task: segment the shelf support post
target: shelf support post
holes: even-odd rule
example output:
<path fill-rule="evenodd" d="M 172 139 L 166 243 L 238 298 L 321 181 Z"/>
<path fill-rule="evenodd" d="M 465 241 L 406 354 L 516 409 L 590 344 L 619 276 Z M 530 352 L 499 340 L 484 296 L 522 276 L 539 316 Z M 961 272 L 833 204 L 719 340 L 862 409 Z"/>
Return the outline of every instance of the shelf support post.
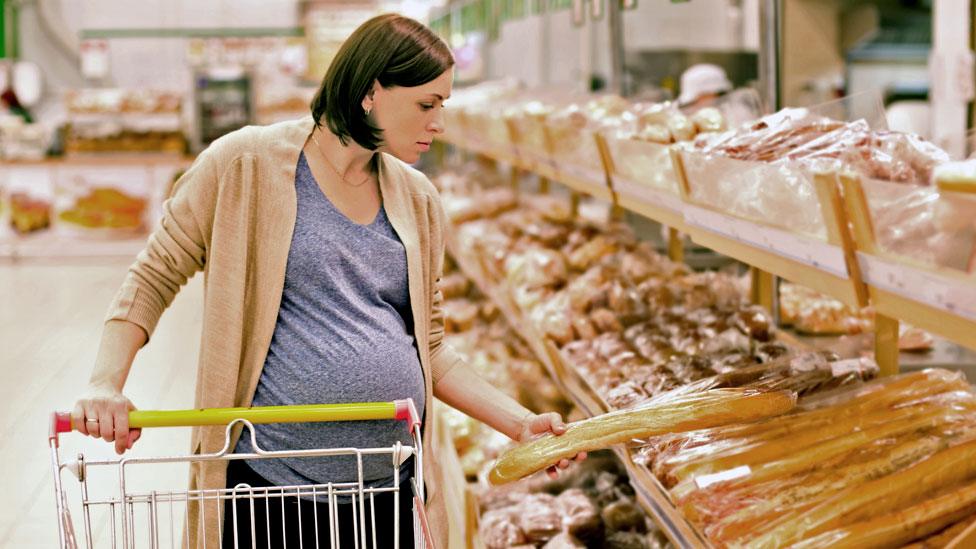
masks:
<path fill-rule="evenodd" d="M 899 370 L 899 320 L 880 314 L 875 314 L 875 342 L 874 347 L 875 359 L 879 366 L 881 376 L 889 376 L 897 374 Z"/>

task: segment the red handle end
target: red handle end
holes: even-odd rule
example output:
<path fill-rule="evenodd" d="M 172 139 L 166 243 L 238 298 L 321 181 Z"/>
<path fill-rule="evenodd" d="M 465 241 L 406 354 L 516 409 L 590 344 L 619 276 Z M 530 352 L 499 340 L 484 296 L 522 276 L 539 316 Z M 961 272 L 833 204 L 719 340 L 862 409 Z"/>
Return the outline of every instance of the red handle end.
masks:
<path fill-rule="evenodd" d="M 408 426 L 410 430 L 421 423 L 418 412 L 412 399 L 394 400 L 395 408 L 395 420 L 404 420 L 408 422 Z"/>
<path fill-rule="evenodd" d="M 53 412 L 51 418 L 50 437 L 56 438 L 58 434 L 70 432 L 74 429 L 72 427 L 71 412 Z"/>

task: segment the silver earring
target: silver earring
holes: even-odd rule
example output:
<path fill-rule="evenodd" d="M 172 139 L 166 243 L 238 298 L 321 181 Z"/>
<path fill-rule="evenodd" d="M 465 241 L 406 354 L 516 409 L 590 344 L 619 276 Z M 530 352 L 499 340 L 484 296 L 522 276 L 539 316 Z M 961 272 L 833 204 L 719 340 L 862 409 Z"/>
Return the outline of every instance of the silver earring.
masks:
<path fill-rule="evenodd" d="M 365 115 L 369 115 L 371 111 L 371 107 L 365 107 L 364 110 Z"/>

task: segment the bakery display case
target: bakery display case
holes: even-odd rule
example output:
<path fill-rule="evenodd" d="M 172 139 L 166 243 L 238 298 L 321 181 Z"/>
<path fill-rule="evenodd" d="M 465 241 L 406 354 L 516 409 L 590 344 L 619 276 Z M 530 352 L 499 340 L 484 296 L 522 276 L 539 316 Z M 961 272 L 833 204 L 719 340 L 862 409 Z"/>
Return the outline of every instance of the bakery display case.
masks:
<path fill-rule="evenodd" d="M 64 141 L 64 149 L 67 154 L 118 153 L 166 153 L 181 155 L 187 150 L 187 142 L 182 115 L 183 105 L 183 94 L 175 91 L 142 89 L 92 88 L 68 90 L 63 98 L 68 114 L 68 120 Z"/>
<path fill-rule="evenodd" d="M 4 230 L 0 230 L 0 259 L 31 258 L 133 256 L 144 247 L 149 231 L 161 216 L 163 202 L 168 196 L 174 180 L 191 163 L 191 159 L 169 154 L 126 154 L 117 155 L 85 155 L 38 161 L 21 161 L 0 166 L 0 198 Z"/>
<path fill-rule="evenodd" d="M 0 169 L 0 201 L 3 211 L 0 217 L 3 221 L 3 229 L 0 229 L 0 234 L 6 241 L 48 229 L 51 225 L 54 190 L 53 181 L 46 171 L 27 169 Z"/>
<path fill-rule="evenodd" d="M 976 516 L 967 496 L 972 475 L 963 465 L 969 448 L 971 385 L 959 374 L 940 369 L 897 374 L 898 346 L 923 349 L 933 344 L 927 332 L 973 346 L 966 332 L 968 295 L 976 295 L 971 275 L 972 230 L 968 187 L 945 190 L 929 183 L 944 157 L 929 144 L 843 122 L 795 119 L 761 139 L 746 129 L 667 144 L 606 131 L 592 134 L 592 149 L 602 158 L 604 185 L 567 181 L 556 154 L 540 162 L 541 143 L 532 125 L 547 127 L 538 112 L 520 121 L 508 119 L 516 167 L 648 217 L 687 229 L 693 240 L 791 281 L 780 294 L 779 309 L 797 332 L 826 334 L 875 332 L 875 361 L 817 351 L 775 325 L 769 312 L 749 304 L 757 295 L 744 280 L 715 273 L 695 273 L 647 248 L 613 220 L 603 226 L 578 218 L 577 200 L 516 190 L 485 161 L 440 178 L 445 208 L 455 227 L 447 247 L 461 268 L 491 300 L 585 417 L 637 406 L 665 394 L 719 387 L 786 389 L 799 395 L 798 410 L 776 418 L 715 429 L 713 445 L 708 431 L 650 438 L 615 447 L 639 502 L 673 544 L 680 547 L 847 543 L 854 547 L 874 539 L 886 544 L 957 542 Z M 808 145 L 809 155 L 779 156 L 772 144 L 786 136 Z M 913 206 L 909 196 L 939 216 L 892 215 L 893 204 Z M 470 126 L 449 128 L 446 141 L 463 148 Z M 898 275 L 868 275 L 872 261 L 885 260 Z M 888 297 L 882 287 L 910 276 L 920 277 Z M 513 158 L 480 148 L 471 152 L 504 164 Z M 954 467 L 951 476 L 919 481 L 941 466 Z M 896 252 L 924 242 L 928 256 Z M 624 181 L 632 200 L 623 200 L 618 181 Z M 822 418 L 852 418 L 829 426 Z"/>

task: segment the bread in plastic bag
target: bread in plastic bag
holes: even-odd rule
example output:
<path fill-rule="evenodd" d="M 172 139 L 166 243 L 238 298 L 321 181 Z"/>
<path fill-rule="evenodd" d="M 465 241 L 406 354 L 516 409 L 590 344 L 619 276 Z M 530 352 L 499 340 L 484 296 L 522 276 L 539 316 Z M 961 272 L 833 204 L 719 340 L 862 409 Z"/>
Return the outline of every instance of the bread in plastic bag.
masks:
<path fill-rule="evenodd" d="M 788 412 L 795 404 L 795 395 L 788 392 L 762 393 L 728 389 L 707 392 L 658 405 L 649 405 L 635 409 L 612 412 L 570 424 L 563 436 L 548 435 L 524 444 L 502 455 L 488 477 L 493 484 L 510 482 L 556 463 L 561 459 L 571 458 L 581 452 L 604 448 L 636 438 L 703 428 L 734 422 L 773 416 Z"/>

